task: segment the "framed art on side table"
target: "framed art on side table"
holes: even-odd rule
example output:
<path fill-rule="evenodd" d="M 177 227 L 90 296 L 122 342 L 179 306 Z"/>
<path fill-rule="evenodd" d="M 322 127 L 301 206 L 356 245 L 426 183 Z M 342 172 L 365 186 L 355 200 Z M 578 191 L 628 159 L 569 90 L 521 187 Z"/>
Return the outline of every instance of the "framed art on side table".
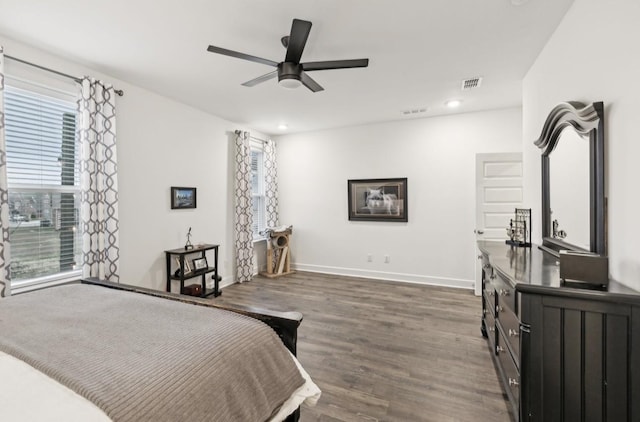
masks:
<path fill-rule="evenodd" d="M 193 266 L 193 270 L 196 271 L 208 268 L 208 264 L 205 256 L 201 258 L 194 259 L 192 260 Z"/>

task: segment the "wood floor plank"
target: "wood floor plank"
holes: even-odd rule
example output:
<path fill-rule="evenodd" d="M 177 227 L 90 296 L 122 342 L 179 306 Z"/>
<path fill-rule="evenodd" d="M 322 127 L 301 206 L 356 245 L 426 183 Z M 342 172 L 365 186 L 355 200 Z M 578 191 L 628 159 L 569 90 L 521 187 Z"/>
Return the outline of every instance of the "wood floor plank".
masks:
<path fill-rule="evenodd" d="M 481 300 L 467 290 L 308 273 L 296 273 L 276 280 L 258 276 L 251 282 L 229 286 L 223 290 L 223 295 L 213 300 L 220 303 L 250 306 L 283 311 L 298 311 L 305 315 L 298 336 L 298 358 L 324 393 L 315 407 L 302 406 L 301 422 L 374 421 L 487 421 L 506 422 L 510 420 L 504 394 L 498 381 L 485 340 L 480 333 Z"/>

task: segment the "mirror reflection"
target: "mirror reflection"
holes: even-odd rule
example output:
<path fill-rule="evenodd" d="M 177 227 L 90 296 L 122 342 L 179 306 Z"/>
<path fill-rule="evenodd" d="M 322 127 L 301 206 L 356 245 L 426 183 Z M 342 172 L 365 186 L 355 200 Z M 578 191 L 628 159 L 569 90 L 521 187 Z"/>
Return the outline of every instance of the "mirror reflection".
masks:
<path fill-rule="evenodd" d="M 572 127 L 567 127 L 562 132 L 553 151 L 549 155 L 549 183 L 551 232 L 550 236 L 588 250 L 590 249 L 590 212 L 589 139 L 581 137 Z"/>

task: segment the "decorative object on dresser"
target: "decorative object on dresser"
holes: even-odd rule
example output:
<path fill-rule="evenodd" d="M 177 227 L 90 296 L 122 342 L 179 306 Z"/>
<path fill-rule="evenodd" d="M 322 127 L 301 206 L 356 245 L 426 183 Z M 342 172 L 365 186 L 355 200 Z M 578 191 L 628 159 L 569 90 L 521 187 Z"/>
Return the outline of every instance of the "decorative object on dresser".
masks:
<path fill-rule="evenodd" d="M 607 257 L 587 252 L 561 250 L 559 254 L 559 270 L 561 282 L 567 285 L 573 284 L 576 287 L 590 286 L 597 287 L 606 287 L 608 284 L 608 261 Z"/>
<path fill-rule="evenodd" d="M 506 243 L 514 246 L 527 247 L 531 247 L 531 208 L 527 209 L 515 208 L 515 215 L 514 219 L 510 219 L 510 223 L 507 232 L 509 239 L 505 241 Z"/>
<path fill-rule="evenodd" d="M 171 209 L 192 209 L 196 208 L 197 203 L 196 188 L 194 187 L 171 187 Z"/>
<path fill-rule="evenodd" d="M 266 272 L 260 273 L 268 278 L 273 278 L 294 273 L 290 268 L 291 260 L 291 252 L 290 241 L 292 233 L 292 225 L 270 228 L 261 233 L 267 237 L 267 242 L 266 263 L 267 267 Z"/>
<path fill-rule="evenodd" d="M 352 221 L 375 221 L 408 222 L 407 195 L 407 178 L 389 178 L 387 179 L 368 179 L 348 180 L 348 218 Z"/>
<path fill-rule="evenodd" d="M 181 293 L 185 291 L 185 280 L 197 277 L 200 277 L 200 296 L 204 297 L 212 295 L 216 297 L 222 294 L 219 289 L 219 282 L 221 278 L 218 273 L 218 251 L 219 245 L 206 244 L 196 245 L 191 249 L 179 248 L 165 251 L 166 263 L 166 291 L 171 292 L 172 281 L 179 281 Z M 214 282 L 213 289 L 207 288 L 206 277 L 210 273 Z M 207 251 L 212 251 L 214 256 L 213 261 L 208 261 L 206 257 Z M 176 270 L 172 272 L 171 268 L 172 256 L 177 264 Z M 188 261 L 193 262 L 193 269 Z M 209 266 L 208 262 L 212 262 L 212 266 Z"/>

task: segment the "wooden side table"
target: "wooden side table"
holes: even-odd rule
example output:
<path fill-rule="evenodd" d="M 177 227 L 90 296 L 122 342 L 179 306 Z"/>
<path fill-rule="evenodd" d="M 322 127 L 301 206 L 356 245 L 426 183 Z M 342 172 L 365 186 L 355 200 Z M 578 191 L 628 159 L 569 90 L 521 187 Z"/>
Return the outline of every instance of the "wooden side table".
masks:
<path fill-rule="evenodd" d="M 193 278 L 200 277 L 201 285 L 201 297 L 206 297 L 212 295 L 215 297 L 222 295 L 219 289 L 218 260 L 218 251 L 219 245 L 207 244 L 198 245 L 191 249 L 179 248 L 165 251 L 167 280 L 166 281 L 166 291 L 171 293 L 172 281 L 176 280 L 180 282 L 180 293 L 183 293 L 185 280 Z M 207 260 L 207 267 L 199 269 L 195 269 L 187 260 L 192 259 L 206 258 L 206 251 L 213 250 L 214 258 L 213 263 Z M 213 272 L 214 288 L 209 290 L 206 285 L 206 275 Z M 171 270 L 172 266 L 172 258 L 176 259 L 178 264 L 178 269 L 174 274 Z"/>

